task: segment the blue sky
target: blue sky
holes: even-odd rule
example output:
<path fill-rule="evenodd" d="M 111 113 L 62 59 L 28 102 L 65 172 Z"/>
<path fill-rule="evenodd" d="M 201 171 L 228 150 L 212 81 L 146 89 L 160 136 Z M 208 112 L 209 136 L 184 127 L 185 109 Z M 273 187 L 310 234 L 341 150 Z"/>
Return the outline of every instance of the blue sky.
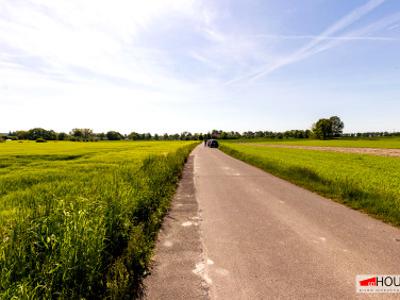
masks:
<path fill-rule="evenodd" d="M 159 133 L 189 131 L 197 132 L 218 129 L 234 131 L 308 129 L 317 118 L 338 115 L 345 121 L 345 132 L 393 130 L 400 131 L 400 0 L 286 0 L 170 0 L 139 1 L 129 0 L 104 1 L 100 0 L 0 0 L 0 132 L 19 129 L 27 129 L 38 126 L 59 131 L 67 131 L 74 127 L 89 127 L 97 131 L 116 130 L 126 133 L 133 131 Z"/>

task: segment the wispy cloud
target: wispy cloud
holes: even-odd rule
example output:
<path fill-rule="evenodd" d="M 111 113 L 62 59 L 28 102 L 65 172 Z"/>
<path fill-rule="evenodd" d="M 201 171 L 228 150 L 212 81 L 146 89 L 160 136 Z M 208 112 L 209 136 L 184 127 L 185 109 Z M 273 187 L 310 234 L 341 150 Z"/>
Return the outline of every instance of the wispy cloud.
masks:
<path fill-rule="evenodd" d="M 298 91 L 294 92 L 290 72 L 282 74 L 288 78 L 248 88 L 246 84 L 226 85 L 226 81 L 248 83 L 284 67 L 345 43 L 376 41 L 381 53 L 362 52 L 366 58 L 378 60 L 392 78 L 396 68 L 389 59 L 396 54 L 399 45 L 395 41 L 398 36 L 399 13 L 391 15 L 398 4 L 393 1 L 380 9 L 385 0 L 371 0 L 350 12 L 319 34 L 309 32 L 310 25 L 321 29 L 321 18 L 310 16 L 309 22 L 304 22 L 301 12 L 321 9 L 322 1 L 290 1 L 292 22 L 282 10 L 282 0 L 244 2 L 240 0 L 114 0 L 0 0 L 0 110 L 12 112 L 3 116 L 0 131 L 35 126 L 48 126 L 65 131 L 72 126 L 92 126 L 100 130 L 107 129 L 159 131 L 198 128 L 205 131 L 211 126 L 238 126 L 251 126 L 257 114 L 260 127 L 265 126 L 265 120 L 273 117 L 262 110 L 267 99 L 298 97 Z M 334 14 L 349 6 L 342 1 L 331 1 Z M 282 35 L 277 28 L 305 32 L 305 35 Z M 315 86 L 312 78 L 305 77 L 301 79 L 311 86 Z M 357 66 L 344 66 L 351 73 L 357 72 Z M 328 58 L 323 67 L 332 67 Z M 371 19 L 362 19 L 371 12 Z M 373 76 L 383 75 L 375 70 Z M 292 46 L 303 45 L 296 50 Z M 292 24 L 298 24 L 296 28 L 291 28 Z M 356 24 L 364 24 L 356 29 Z"/>
<path fill-rule="evenodd" d="M 400 13 L 396 13 L 385 17 L 362 28 L 350 31 L 341 36 L 344 40 L 332 40 L 326 43 L 314 48 L 308 52 L 309 57 L 310 56 L 330 49 L 341 44 L 345 40 L 351 40 L 355 37 L 360 36 L 364 36 L 367 38 L 369 37 L 367 35 L 386 28 L 392 24 L 400 20 Z M 390 41 L 399 41 L 399 38 L 394 38 Z"/>
<path fill-rule="evenodd" d="M 309 43 L 307 44 L 298 51 L 300 53 L 305 52 L 309 49 L 313 47 L 323 40 L 323 37 L 332 35 L 345 29 L 357 21 L 361 18 L 375 9 L 381 5 L 386 1 L 384 0 L 370 0 L 363 5 L 355 9 L 351 12 L 345 16 L 340 19 L 329 27 L 317 37 Z"/>
<path fill-rule="evenodd" d="M 380 41 L 396 41 L 400 39 L 398 38 L 378 36 L 328 36 L 306 35 L 265 35 L 261 34 L 259 35 L 255 35 L 256 38 L 262 38 L 276 40 L 313 40 L 318 38 L 322 41 L 331 40 L 342 40 L 349 41 L 353 40 Z"/>
<path fill-rule="evenodd" d="M 296 37 L 294 36 L 280 36 L 284 39 L 297 39 L 310 38 L 310 41 L 290 55 L 280 58 L 271 64 L 268 65 L 254 73 L 248 74 L 242 77 L 228 81 L 226 84 L 230 85 L 230 84 L 242 81 L 254 81 L 259 78 L 267 75 L 283 67 L 300 61 L 310 57 L 316 54 L 348 41 L 361 40 L 391 40 L 390 38 L 369 36 L 371 34 L 389 24 L 399 21 L 399 17 L 398 14 L 383 18 L 382 20 L 373 24 L 366 26 L 359 30 L 348 32 L 343 32 L 360 19 L 377 8 L 385 2 L 385 0 L 370 0 L 363 5 L 355 9 L 348 14 L 338 20 L 317 36 L 310 35 Z M 265 35 L 265 37 L 275 37 L 271 36 Z M 339 35 L 334 35 L 339 33 Z"/>
<path fill-rule="evenodd" d="M 1 124 L 13 123 L 19 126 L 39 126 L 43 122 L 47 122 L 55 106 L 63 107 L 65 117 L 60 117 L 58 126 L 65 129 L 69 127 L 68 114 L 73 115 L 74 107 L 90 112 L 95 109 L 98 115 L 106 116 L 108 112 L 114 111 L 115 115 L 119 114 L 117 110 L 124 108 L 126 118 L 111 118 L 110 123 L 114 123 L 117 128 L 132 127 L 128 123 L 143 124 L 157 105 L 164 103 L 172 105 L 197 101 L 193 95 L 200 94 L 204 87 L 178 74 L 174 53 L 168 53 L 168 45 L 156 40 L 149 40 L 150 34 L 156 34 L 157 39 L 167 23 L 173 33 L 181 26 L 192 29 L 211 23 L 212 15 L 206 11 L 207 7 L 197 0 L 151 0 L 147 1 L 129 0 L 108 1 L 104 0 L 73 1 L 67 0 L 54 1 L 49 0 L 0 1 L 0 110 L 10 110 L 9 105 L 26 109 L 26 115 L 11 116 Z M 84 112 L 79 117 L 82 126 L 102 126 L 94 115 L 87 116 L 88 121 L 84 121 Z M 42 117 L 41 121 L 32 125 L 38 116 Z M 36 116 L 29 117 L 29 112 L 37 112 Z M 160 126 L 158 121 L 151 126 Z"/>
<path fill-rule="evenodd" d="M 199 8 L 196 1 L 173 0 L 168 2 L 160 0 L 144 1 L 136 1 L 120 0 L 115 3 L 103 0 L 73 1 L 47 1 L 31 0 L 18 2 L 10 1 L 3 1 L 0 5 L 0 46 L 3 54 L 2 61 L 11 67 L 17 68 L 21 67 L 32 72 L 42 72 L 47 77 L 58 74 L 52 79 L 59 80 L 61 75 L 66 80 L 87 81 L 88 75 L 95 80 L 98 74 L 99 79 L 112 78 L 119 78 L 135 83 L 134 88 L 138 85 L 151 88 L 162 85 L 166 88 L 179 86 L 179 82 L 175 82 L 169 71 L 170 61 L 164 51 L 150 46 L 144 46 L 140 44 L 140 37 L 152 24 L 163 17 L 184 16 L 194 19 Z M 110 80 L 111 85 L 116 80 Z"/>

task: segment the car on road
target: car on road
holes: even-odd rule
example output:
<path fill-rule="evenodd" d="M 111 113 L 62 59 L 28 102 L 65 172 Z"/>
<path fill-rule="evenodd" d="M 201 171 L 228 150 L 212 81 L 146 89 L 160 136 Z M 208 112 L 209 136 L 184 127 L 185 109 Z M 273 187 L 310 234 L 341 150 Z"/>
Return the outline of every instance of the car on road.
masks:
<path fill-rule="evenodd" d="M 207 141 L 207 146 L 211 148 L 218 148 L 219 146 L 219 145 L 218 141 L 214 139 L 211 139 Z"/>

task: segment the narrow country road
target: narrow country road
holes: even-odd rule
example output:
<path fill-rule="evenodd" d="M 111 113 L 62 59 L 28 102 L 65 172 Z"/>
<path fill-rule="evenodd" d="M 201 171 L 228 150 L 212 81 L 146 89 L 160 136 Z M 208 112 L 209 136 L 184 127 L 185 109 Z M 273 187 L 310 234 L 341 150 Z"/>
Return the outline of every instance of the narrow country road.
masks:
<path fill-rule="evenodd" d="M 157 245 L 153 273 L 145 279 L 145 293 L 148 299 L 216 299 L 340 299 L 365 298 L 370 295 L 355 294 L 355 275 L 360 274 L 400 274 L 400 230 L 303 189 L 230 157 L 218 150 L 199 146 L 193 151 L 165 226 Z"/>

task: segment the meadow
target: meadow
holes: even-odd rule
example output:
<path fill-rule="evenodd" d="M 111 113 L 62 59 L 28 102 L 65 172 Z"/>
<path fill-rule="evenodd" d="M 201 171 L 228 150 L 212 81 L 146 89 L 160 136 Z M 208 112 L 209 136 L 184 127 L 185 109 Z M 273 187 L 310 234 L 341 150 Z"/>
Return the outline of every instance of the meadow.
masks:
<path fill-rule="evenodd" d="M 400 157 L 385 157 L 361 154 L 343 153 L 287 148 L 261 147 L 255 143 L 228 142 L 222 142 L 221 150 L 230 155 L 260 168 L 270 173 L 356 209 L 360 210 L 392 224 L 400 226 Z M 331 144 L 339 145 L 343 141 L 309 141 L 309 143 L 324 146 Z M 347 143 L 353 147 L 363 144 L 365 141 L 355 141 Z M 384 147 L 388 144 L 380 145 L 375 140 L 374 147 Z"/>
<path fill-rule="evenodd" d="M 0 143 L 0 299 L 93 299 L 104 298 L 117 299 L 134 298 L 140 290 L 140 281 L 148 266 L 156 235 L 175 189 L 186 159 L 196 143 L 175 141 L 165 142 L 94 142 L 90 143 L 76 142 L 54 142 L 38 143 L 25 141 Z"/>
<path fill-rule="evenodd" d="M 305 139 L 250 139 L 245 139 L 235 141 L 241 143 L 253 143 L 271 145 L 303 146 L 331 147 L 340 147 L 363 148 L 381 148 L 396 149 L 400 149 L 400 137 L 382 137 L 380 138 L 346 138 L 327 140 Z"/>

